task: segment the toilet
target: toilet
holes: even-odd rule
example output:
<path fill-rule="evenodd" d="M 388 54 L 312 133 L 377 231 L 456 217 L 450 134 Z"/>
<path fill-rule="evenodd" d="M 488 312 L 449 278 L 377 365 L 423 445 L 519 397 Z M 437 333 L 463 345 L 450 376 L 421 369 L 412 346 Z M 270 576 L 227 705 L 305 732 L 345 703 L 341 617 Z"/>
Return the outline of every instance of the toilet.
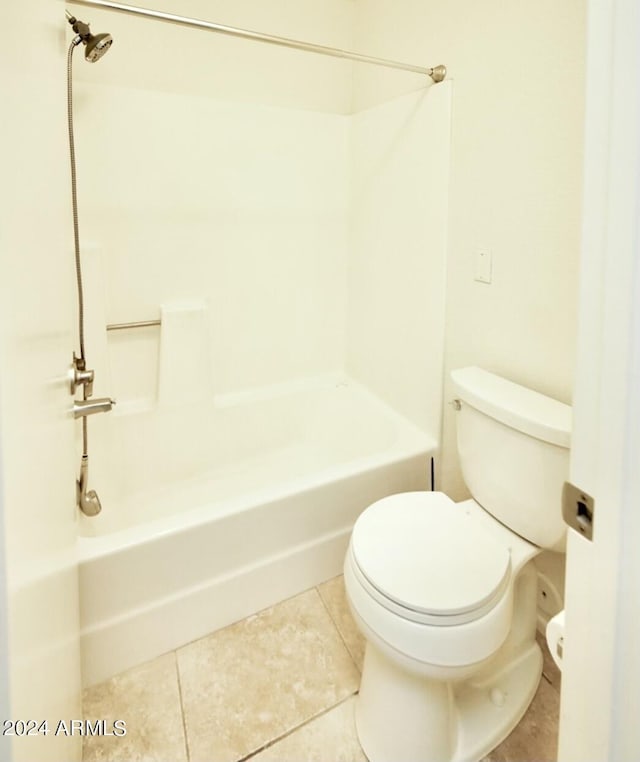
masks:
<path fill-rule="evenodd" d="M 360 690 L 356 703 L 356 724 L 359 741 L 370 762 L 476 762 L 499 744 L 519 722 L 535 694 L 542 671 L 542 653 L 536 641 L 537 576 L 532 561 L 543 549 L 563 551 L 566 538 L 560 503 L 563 482 L 568 478 L 571 407 L 474 366 L 452 371 L 458 447 L 463 476 L 472 498 L 457 504 L 441 492 L 411 492 L 392 495 L 373 503 L 360 515 L 354 527 L 345 562 L 345 588 L 352 613 L 367 642 Z"/>

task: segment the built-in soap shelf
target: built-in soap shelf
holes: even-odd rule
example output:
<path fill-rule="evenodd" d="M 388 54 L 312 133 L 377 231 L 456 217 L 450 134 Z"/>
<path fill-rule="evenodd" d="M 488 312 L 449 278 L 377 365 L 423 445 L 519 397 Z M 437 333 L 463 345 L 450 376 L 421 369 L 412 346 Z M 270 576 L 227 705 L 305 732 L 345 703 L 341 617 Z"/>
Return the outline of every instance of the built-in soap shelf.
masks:
<path fill-rule="evenodd" d="M 110 322 L 106 324 L 108 357 L 114 386 L 119 401 L 118 414 L 122 415 L 149 411 L 157 407 L 170 408 L 205 400 L 211 397 L 213 389 L 209 308 L 205 300 L 195 300 L 165 303 L 160 306 L 160 318 L 128 322 Z"/>

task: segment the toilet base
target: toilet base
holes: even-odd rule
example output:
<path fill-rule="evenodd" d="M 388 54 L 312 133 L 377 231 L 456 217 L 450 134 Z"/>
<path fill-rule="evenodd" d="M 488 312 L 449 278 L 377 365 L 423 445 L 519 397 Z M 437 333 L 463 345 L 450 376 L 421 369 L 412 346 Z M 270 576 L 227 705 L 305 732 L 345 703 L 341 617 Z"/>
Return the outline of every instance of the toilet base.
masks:
<path fill-rule="evenodd" d="M 370 762 L 477 762 L 510 734 L 525 713 L 535 694 L 542 671 L 542 653 L 534 640 L 517 653 L 508 648 L 467 681 L 456 683 L 433 680 L 407 672 L 385 657 L 369 642 L 367 646 L 361 687 L 356 706 L 356 728 L 361 745 Z"/>

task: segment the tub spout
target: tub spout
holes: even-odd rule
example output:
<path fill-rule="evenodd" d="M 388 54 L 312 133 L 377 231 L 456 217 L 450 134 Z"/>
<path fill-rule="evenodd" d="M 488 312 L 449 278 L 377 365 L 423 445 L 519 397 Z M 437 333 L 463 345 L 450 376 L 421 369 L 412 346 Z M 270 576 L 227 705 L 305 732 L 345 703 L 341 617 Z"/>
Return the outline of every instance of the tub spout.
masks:
<path fill-rule="evenodd" d="M 94 400 L 74 400 L 73 409 L 74 418 L 83 417 L 97 413 L 110 411 L 115 403 L 115 400 L 108 398 L 98 398 Z"/>

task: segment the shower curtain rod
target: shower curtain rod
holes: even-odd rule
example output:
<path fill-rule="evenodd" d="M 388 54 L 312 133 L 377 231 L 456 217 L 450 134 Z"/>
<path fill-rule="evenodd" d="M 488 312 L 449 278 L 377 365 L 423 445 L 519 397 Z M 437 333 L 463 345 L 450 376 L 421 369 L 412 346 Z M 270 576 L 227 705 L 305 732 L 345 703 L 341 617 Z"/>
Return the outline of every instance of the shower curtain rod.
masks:
<path fill-rule="evenodd" d="M 344 50 L 256 32 L 196 19 L 128 5 L 108 0 L 72 0 L 72 4 L 111 10 L 135 16 L 139 16 L 180 25 L 207 30 L 239 38 L 263 42 L 271 44 L 369 64 L 408 71 L 429 76 L 435 83 L 440 82 L 446 77 L 446 67 L 441 65 L 430 68 L 422 67 L 395 61 L 368 56 Z"/>

